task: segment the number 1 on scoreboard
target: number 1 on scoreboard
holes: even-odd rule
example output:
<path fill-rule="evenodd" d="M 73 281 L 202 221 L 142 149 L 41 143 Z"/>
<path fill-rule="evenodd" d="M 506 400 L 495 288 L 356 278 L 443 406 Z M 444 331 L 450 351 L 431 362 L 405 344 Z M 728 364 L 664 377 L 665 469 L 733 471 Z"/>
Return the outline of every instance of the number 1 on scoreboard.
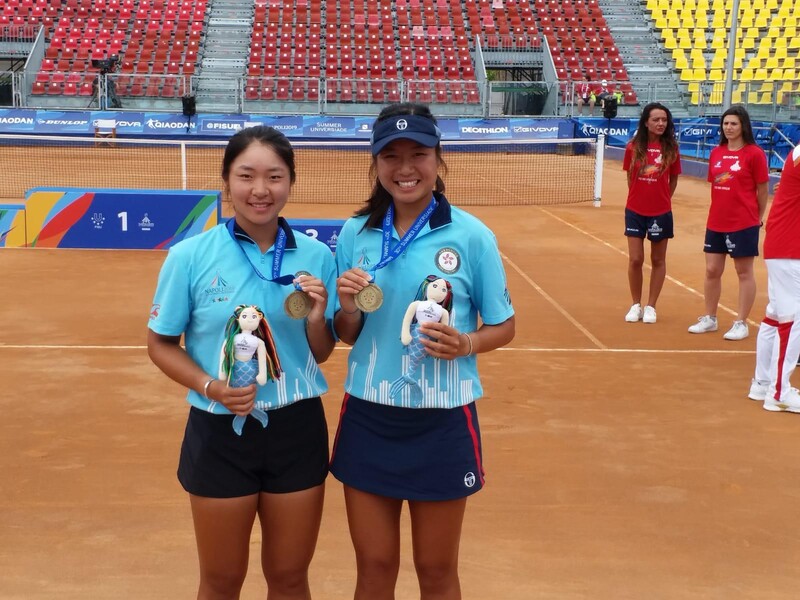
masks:
<path fill-rule="evenodd" d="M 117 215 L 121 220 L 121 230 L 124 232 L 128 230 L 128 213 L 126 212 L 121 212 Z"/>

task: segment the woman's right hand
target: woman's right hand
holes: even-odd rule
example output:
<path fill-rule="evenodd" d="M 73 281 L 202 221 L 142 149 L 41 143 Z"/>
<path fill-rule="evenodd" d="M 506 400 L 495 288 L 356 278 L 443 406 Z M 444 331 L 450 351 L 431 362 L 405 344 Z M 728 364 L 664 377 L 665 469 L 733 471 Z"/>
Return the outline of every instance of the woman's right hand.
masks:
<path fill-rule="evenodd" d="M 209 399 L 220 403 L 232 413 L 236 415 L 245 416 L 249 415 L 255 405 L 255 401 L 257 386 L 253 384 L 243 387 L 229 387 L 224 380 L 216 379 L 208 386 L 207 393 Z"/>
<path fill-rule="evenodd" d="M 357 307 L 355 303 L 355 295 L 367 286 L 373 277 L 360 268 L 354 267 L 344 272 L 337 279 L 337 292 L 341 308 L 346 312 L 351 313 L 356 311 Z"/>

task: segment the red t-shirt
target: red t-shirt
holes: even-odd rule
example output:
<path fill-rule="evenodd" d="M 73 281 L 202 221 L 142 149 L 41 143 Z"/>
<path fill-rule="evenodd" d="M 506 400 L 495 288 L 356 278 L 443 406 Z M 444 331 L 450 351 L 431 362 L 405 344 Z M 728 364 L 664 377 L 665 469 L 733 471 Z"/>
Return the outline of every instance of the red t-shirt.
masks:
<path fill-rule="evenodd" d="M 785 258 L 794 259 L 800 259 L 800 146 L 796 146 L 788 156 L 784 165 L 779 187 L 770 210 L 766 226 L 766 233 L 763 250 L 765 259 Z"/>
<path fill-rule="evenodd" d="M 659 142 L 649 143 L 647 149 L 647 165 L 633 164 L 633 141 L 626 145 L 622 168 L 626 171 L 634 170 L 635 175 L 631 180 L 626 204 L 627 208 L 643 216 L 656 216 L 664 214 L 671 210 L 670 176 L 681 174 L 681 165 L 679 155 L 669 169 L 662 169 L 662 159 L 661 146 Z"/>
<path fill-rule="evenodd" d="M 725 145 L 716 146 L 711 152 L 709 159 L 708 180 L 711 184 L 711 203 L 706 228 L 718 232 L 733 232 L 760 225 L 760 221 L 757 197 L 757 184 L 768 182 L 769 174 L 765 153 L 756 145 L 749 144 L 738 150 L 732 151 Z"/>

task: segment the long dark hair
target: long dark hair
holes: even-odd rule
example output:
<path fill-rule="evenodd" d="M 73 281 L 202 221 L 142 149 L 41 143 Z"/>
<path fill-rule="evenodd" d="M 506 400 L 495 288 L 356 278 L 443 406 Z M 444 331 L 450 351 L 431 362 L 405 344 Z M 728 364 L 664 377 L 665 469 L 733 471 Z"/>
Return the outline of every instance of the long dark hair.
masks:
<path fill-rule="evenodd" d="M 632 141 L 633 153 L 633 162 L 637 171 L 643 166 L 647 164 L 648 130 L 646 125 L 653 110 L 663 110 L 667 117 L 667 124 L 664 132 L 660 137 L 662 163 L 660 168 L 662 173 L 667 171 L 678 158 L 679 154 L 679 149 L 675 131 L 675 127 L 672 115 L 669 109 L 661 103 L 655 102 L 645 106 L 641 114 L 637 130 Z"/>
<path fill-rule="evenodd" d="M 369 172 L 369 176 L 373 183 L 371 193 L 365 204 L 355 212 L 355 216 L 368 216 L 364 228 L 379 226 L 388 208 L 392 202 L 392 196 L 381 184 L 377 176 L 377 157 L 373 157 Z M 387 105 L 381 112 L 374 123 L 373 128 L 382 121 L 389 118 L 402 115 L 415 115 L 430 119 L 436 125 L 436 120 L 426 105 L 416 103 L 406 102 Z M 437 159 L 442 170 L 446 174 L 447 168 L 441 153 L 441 144 L 437 144 L 435 148 Z M 433 194 L 443 194 L 445 190 L 445 184 L 438 175 Z"/>
<path fill-rule="evenodd" d="M 227 184 L 231 166 L 235 159 L 251 145 L 256 142 L 271 148 L 288 167 L 291 184 L 295 183 L 296 177 L 294 151 L 289 141 L 283 133 L 271 127 L 265 126 L 246 127 L 240 130 L 230 138 L 225 150 L 222 165 L 222 178 Z"/>
<path fill-rule="evenodd" d="M 730 115 L 738 117 L 741 123 L 742 137 L 746 144 L 756 144 L 750 119 L 749 114 L 743 105 L 735 105 L 727 109 L 722 115 L 720 119 L 720 140 L 719 145 L 728 145 L 728 141 L 724 133 L 723 125 L 725 117 Z"/>

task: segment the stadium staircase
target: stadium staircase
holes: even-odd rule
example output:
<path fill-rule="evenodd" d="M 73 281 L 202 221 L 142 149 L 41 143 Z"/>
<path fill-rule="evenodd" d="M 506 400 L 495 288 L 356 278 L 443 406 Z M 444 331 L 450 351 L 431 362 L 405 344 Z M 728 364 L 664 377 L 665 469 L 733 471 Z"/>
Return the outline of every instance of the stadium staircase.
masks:
<path fill-rule="evenodd" d="M 234 112 L 238 110 L 238 104 L 236 91 L 238 80 L 244 75 L 248 61 L 252 24 L 253 0 L 210 0 L 207 7 L 208 21 L 204 44 L 205 50 L 200 67 L 200 75 L 195 78 L 195 95 L 206 111 L 213 112 Z"/>
<path fill-rule="evenodd" d="M 646 104 L 654 97 L 667 106 L 675 117 L 689 116 L 684 104 L 680 88 L 672 73 L 672 67 L 668 58 L 658 43 L 658 39 L 653 31 L 651 18 L 643 8 L 640 0 L 597 0 L 629 74 L 630 80 L 641 104 Z"/>

